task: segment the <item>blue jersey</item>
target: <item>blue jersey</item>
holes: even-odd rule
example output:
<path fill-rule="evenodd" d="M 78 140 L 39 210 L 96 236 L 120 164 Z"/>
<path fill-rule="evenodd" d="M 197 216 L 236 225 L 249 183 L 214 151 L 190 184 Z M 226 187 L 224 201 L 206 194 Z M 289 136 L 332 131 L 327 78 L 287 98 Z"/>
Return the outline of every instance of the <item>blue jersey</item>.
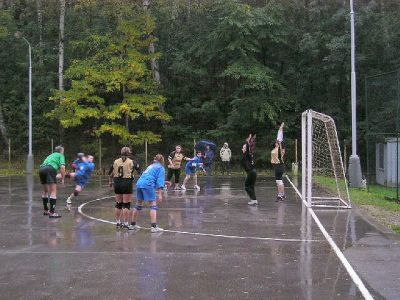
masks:
<path fill-rule="evenodd" d="M 185 169 L 197 169 L 201 167 L 202 167 L 203 163 L 202 162 L 202 158 L 196 156 L 196 157 L 187 162 L 185 166 Z"/>
<path fill-rule="evenodd" d="M 90 162 L 82 162 L 78 164 L 78 168 L 76 172 L 76 177 L 80 177 L 78 178 L 83 179 L 87 180 L 90 178 L 93 171 L 95 167 L 95 164 Z"/>
<path fill-rule="evenodd" d="M 160 189 L 164 188 L 165 182 L 165 170 L 163 166 L 159 163 L 158 162 L 151 164 L 142 174 L 136 184 L 137 189 L 138 188 L 153 188 Z"/>
<path fill-rule="evenodd" d="M 71 165 L 74 171 L 74 172 L 78 170 L 79 166 L 79 164 L 83 163 L 83 161 L 79 158 L 77 159 L 75 159 L 72 163 Z"/>

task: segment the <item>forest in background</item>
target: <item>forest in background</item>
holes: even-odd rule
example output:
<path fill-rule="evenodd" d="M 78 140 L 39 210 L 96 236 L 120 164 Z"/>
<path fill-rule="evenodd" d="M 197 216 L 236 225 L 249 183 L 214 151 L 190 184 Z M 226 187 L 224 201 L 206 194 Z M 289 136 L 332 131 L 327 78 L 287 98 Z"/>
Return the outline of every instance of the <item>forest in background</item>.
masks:
<path fill-rule="evenodd" d="M 33 149 L 36 163 L 50 151 L 50 140 L 65 145 L 69 159 L 78 151 L 91 152 L 99 156 L 99 138 L 102 142 L 102 157 L 112 160 L 121 145 L 131 145 L 140 158 L 144 151 L 143 143 L 147 139 L 151 155 L 157 152 L 166 154 L 177 144 L 182 144 L 190 153 L 194 139 L 207 138 L 221 146 L 227 140 L 236 156 L 240 154 L 241 144 L 250 130 L 258 133 L 257 164 L 266 167 L 271 146 L 276 134 L 276 122 L 282 120 L 286 123 L 286 141 L 289 151 L 293 149 L 293 140 L 300 137 L 300 113 L 308 108 L 331 115 L 337 123 L 341 143 L 350 143 L 350 45 L 349 2 L 341 0 L 283 0 L 245 1 L 223 0 L 136 0 L 0 0 L 0 121 L 2 158 L 6 155 L 10 138 L 14 157 L 24 157 L 27 149 L 28 46 L 14 34 L 20 31 L 33 47 Z M 364 77 L 396 69 L 400 64 L 400 3 L 396 0 L 356 0 L 355 4 L 356 20 L 357 87 L 360 155 L 363 160 L 364 108 Z M 293 152 L 287 158 L 293 160 Z"/>

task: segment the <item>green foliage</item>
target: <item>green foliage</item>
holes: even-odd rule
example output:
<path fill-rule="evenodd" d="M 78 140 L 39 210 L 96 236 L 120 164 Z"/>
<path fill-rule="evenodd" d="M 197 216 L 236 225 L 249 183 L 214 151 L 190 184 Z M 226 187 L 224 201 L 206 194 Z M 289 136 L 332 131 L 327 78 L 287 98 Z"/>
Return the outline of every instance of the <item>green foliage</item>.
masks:
<path fill-rule="evenodd" d="M 51 100 L 56 102 L 56 107 L 47 115 L 60 121 L 61 125 L 65 128 L 75 127 L 84 124 L 98 124 L 92 127 L 91 133 L 98 136 L 106 134 L 117 137 L 122 144 L 142 144 L 146 138 L 150 144 L 160 141 L 160 135 L 147 130 L 134 133 L 128 123 L 146 122 L 153 119 L 165 121 L 169 120 L 168 114 L 160 111 L 160 107 L 165 101 L 164 97 L 156 93 L 157 86 L 152 77 L 148 64 L 151 59 L 158 58 L 158 54 L 148 54 L 147 50 L 150 44 L 154 39 L 149 36 L 154 26 L 154 20 L 142 12 L 138 12 L 127 19 L 116 14 L 117 20 L 115 27 L 109 33 L 101 35 L 89 35 L 85 41 L 79 41 L 74 45 L 86 47 L 92 43 L 96 43 L 96 48 L 91 48 L 86 58 L 74 60 L 66 72 L 66 78 L 71 80 L 71 87 L 65 91 L 55 91 Z"/>
<path fill-rule="evenodd" d="M 258 131 L 257 157 L 267 161 L 267 150 L 276 133 L 275 121 L 284 120 L 288 126 L 286 132 L 287 141 L 300 137 L 300 111 L 310 108 L 332 115 L 337 123 L 340 140 L 350 140 L 350 29 L 348 3 L 342 1 L 240 0 L 157 0 L 151 1 L 150 12 L 143 12 L 141 0 L 77 0 L 68 2 L 65 21 L 65 67 L 66 91 L 57 91 L 59 20 L 59 1 L 42 0 L 43 25 L 39 27 L 36 1 L 6 1 L 0 10 L 0 107 L 14 150 L 25 151 L 27 146 L 27 48 L 24 42 L 13 37 L 16 30 L 21 31 L 33 47 L 33 130 L 34 152 L 47 151 L 52 137 L 55 143 L 65 143 L 67 151 L 77 151 L 85 147 L 96 150 L 99 136 L 111 141 L 103 147 L 107 153 L 115 153 L 120 144 L 141 143 L 146 139 L 152 143 L 162 140 L 157 150 L 164 151 L 175 143 L 182 143 L 186 148 L 192 147 L 193 139 L 210 138 L 219 143 L 228 141 L 235 153 L 240 153 L 240 147 L 249 130 Z M 358 120 L 363 121 L 363 76 L 393 70 L 400 65 L 399 48 L 400 2 L 396 0 L 358 2 L 356 7 L 358 112 Z M 149 61 L 158 58 L 162 86 L 157 86 L 152 78 Z M 155 42 L 156 54 L 150 55 L 147 49 L 150 42 Z M 362 136 L 359 149 L 363 151 Z"/>

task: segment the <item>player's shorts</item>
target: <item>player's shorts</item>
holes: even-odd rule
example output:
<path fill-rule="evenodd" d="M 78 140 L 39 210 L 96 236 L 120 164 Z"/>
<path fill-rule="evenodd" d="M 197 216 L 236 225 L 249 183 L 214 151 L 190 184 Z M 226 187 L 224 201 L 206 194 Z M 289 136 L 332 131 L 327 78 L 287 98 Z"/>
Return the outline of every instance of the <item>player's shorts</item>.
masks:
<path fill-rule="evenodd" d="M 74 179 L 76 185 L 79 185 L 82 189 L 87 185 L 88 181 L 88 179 L 80 176 L 76 176 Z"/>
<path fill-rule="evenodd" d="M 196 168 L 190 167 L 185 167 L 185 174 L 188 175 L 192 175 L 196 173 Z"/>
<path fill-rule="evenodd" d="M 274 164 L 274 170 L 275 176 L 275 180 L 282 180 L 282 179 L 284 172 L 284 164 Z"/>
<path fill-rule="evenodd" d="M 136 191 L 136 199 L 139 201 L 145 201 L 149 202 L 156 201 L 156 196 L 155 189 L 153 188 L 138 188 L 137 186 Z"/>
<path fill-rule="evenodd" d="M 115 194 L 132 194 L 133 192 L 133 179 L 127 178 L 123 178 L 115 177 L 114 180 L 114 190 Z"/>
<path fill-rule="evenodd" d="M 57 173 L 55 169 L 53 167 L 49 166 L 44 166 L 39 169 L 39 175 L 41 184 L 56 184 L 57 182 L 57 178 L 56 180 Z"/>

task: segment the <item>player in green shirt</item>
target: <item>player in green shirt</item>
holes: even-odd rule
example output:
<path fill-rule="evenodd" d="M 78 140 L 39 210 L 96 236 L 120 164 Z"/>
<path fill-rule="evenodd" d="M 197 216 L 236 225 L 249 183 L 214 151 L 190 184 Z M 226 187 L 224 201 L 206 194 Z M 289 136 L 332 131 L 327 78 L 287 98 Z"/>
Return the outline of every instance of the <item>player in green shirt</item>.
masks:
<path fill-rule="evenodd" d="M 55 212 L 55 208 L 57 196 L 57 171 L 61 170 L 60 171 L 61 175 L 61 183 L 64 184 L 65 172 L 65 165 L 64 148 L 61 146 L 57 146 L 54 153 L 50 154 L 44 161 L 40 167 L 39 174 L 40 180 L 43 187 L 43 191 L 42 198 L 44 209 L 44 215 L 48 215 L 50 219 L 51 218 L 59 218 L 62 216 L 56 213 Z M 50 203 L 50 211 L 48 207 L 48 203 Z"/>

